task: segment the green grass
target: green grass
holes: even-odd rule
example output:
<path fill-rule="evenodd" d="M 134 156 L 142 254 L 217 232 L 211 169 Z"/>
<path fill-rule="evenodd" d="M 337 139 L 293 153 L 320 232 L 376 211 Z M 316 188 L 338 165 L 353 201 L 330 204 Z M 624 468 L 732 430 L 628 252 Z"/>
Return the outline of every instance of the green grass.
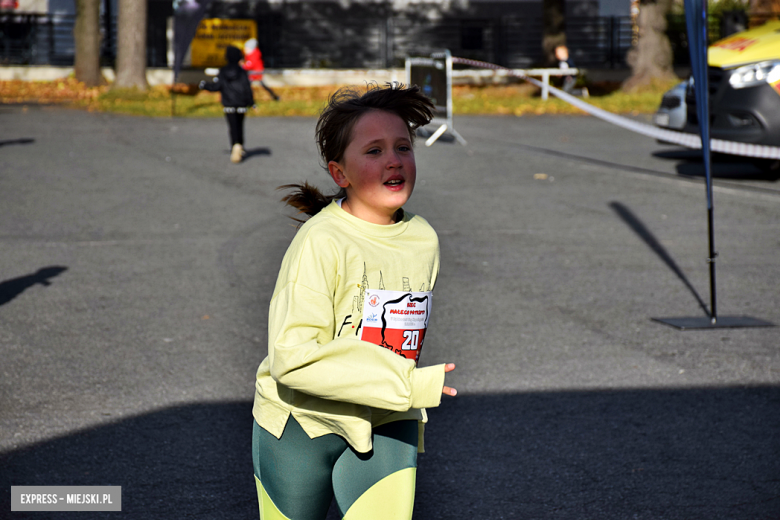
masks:
<path fill-rule="evenodd" d="M 73 79 L 54 82 L 22 82 L 16 81 L 0 82 L 0 103 L 60 103 L 88 110 L 151 117 L 169 117 L 173 114 L 178 117 L 223 117 L 219 94 L 196 90 L 195 86 L 178 85 L 177 89 L 182 93 L 173 94 L 168 86 L 157 86 L 144 91 L 132 89 L 112 90 L 106 86 L 89 89 Z M 531 85 L 519 83 L 507 85 L 472 86 L 456 86 L 453 90 L 454 114 L 514 115 L 518 116 L 538 114 L 583 114 L 580 110 L 551 96 L 546 102 L 541 99 L 539 89 Z M 261 89 L 255 89 L 256 109 L 249 112 L 249 117 L 266 116 L 317 116 L 335 87 L 283 87 L 275 89 L 282 101 L 273 101 L 268 93 Z M 626 114 L 649 114 L 657 110 L 662 95 L 673 83 L 657 84 L 635 93 L 626 93 L 618 90 L 619 84 L 589 84 L 591 95 L 587 102 L 610 112 Z"/>
<path fill-rule="evenodd" d="M 555 97 L 551 94 L 546 102 L 540 98 L 540 89 L 528 84 L 480 87 L 455 87 L 453 92 L 454 112 L 458 114 L 498 114 L 519 116 L 533 114 L 582 114 L 582 111 Z M 676 83 L 672 82 L 654 85 L 635 93 L 626 93 L 619 90 L 619 84 L 594 84 L 590 86 L 591 96 L 585 101 L 595 106 L 614 113 L 629 114 L 647 114 L 655 112 L 658 108 L 662 95 Z"/>
<path fill-rule="evenodd" d="M 109 90 L 91 99 L 75 101 L 74 105 L 93 111 L 108 112 L 151 117 L 169 117 L 173 115 L 180 117 L 223 117 L 219 94 L 207 92 L 199 92 L 192 89 L 187 93 L 171 93 L 167 87 L 154 87 L 144 92 L 136 90 Z M 325 102 L 331 89 L 325 88 L 288 88 L 275 89 L 283 99 L 277 103 L 263 90 L 255 88 L 256 109 L 249 112 L 249 116 L 316 116 Z"/>

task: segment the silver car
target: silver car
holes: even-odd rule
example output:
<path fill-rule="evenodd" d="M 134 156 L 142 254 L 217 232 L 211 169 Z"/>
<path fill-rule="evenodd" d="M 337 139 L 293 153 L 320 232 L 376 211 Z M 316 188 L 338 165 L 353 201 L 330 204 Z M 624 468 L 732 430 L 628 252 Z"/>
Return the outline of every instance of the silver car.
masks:
<path fill-rule="evenodd" d="M 659 127 L 675 130 L 682 130 L 685 126 L 687 121 L 686 90 L 689 84 L 688 80 L 680 83 L 668 91 L 664 94 L 659 108 L 653 117 L 654 124 Z"/>

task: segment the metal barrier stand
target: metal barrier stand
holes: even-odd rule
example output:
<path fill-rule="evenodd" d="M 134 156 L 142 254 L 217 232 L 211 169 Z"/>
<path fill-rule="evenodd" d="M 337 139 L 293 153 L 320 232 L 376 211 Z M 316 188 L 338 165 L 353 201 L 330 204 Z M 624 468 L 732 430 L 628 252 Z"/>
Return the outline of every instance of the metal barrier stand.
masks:
<path fill-rule="evenodd" d="M 412 84 L 416 82 L 414 76 L 418 76 L 419 70 L 413 71 L 413 67 L 426 68 L 432 71 L 421 81 L 416 81 L 423 88 L 423 93 L 433 99 L 435 108 L 434 122 L 443 118 L 437 118 L 436 114 L 444 113 L 444 120 L 436 131 L 424 142 L 428 148 L 441 137 L 445 131 L 449 131 L 458 141 L 461 145 L 466 146 L 468 142 L 454 129 L 453 118 L 452 85 L 453 72 L 452 67 L 452 57 L 449 49 L 441 52 L 433 53 L 427 58 L 407 58 L 405 64 L 407 83 Z M 440 85 L 441 71 L 443 71 L 445 79 L 444 85 Z M 432 78 L 433 70 L 437 71 L 437 81 Z M 446 97 L 444 105 L 441 104 L 441 96 Z"/>

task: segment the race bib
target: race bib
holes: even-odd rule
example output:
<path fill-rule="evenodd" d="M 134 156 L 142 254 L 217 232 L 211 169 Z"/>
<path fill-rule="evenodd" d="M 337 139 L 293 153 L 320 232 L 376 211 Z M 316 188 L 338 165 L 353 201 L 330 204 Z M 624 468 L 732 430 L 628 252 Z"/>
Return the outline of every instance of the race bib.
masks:
<path fill-rule="evenodd" d="M 432 292 L 411 292 L 368 289 L 365 294 L 363 313 L 363 323 L 360 333 L 360 339 L 382 346 L 406 358 L 418 361 L 427 328 L 430 313 Z"/>

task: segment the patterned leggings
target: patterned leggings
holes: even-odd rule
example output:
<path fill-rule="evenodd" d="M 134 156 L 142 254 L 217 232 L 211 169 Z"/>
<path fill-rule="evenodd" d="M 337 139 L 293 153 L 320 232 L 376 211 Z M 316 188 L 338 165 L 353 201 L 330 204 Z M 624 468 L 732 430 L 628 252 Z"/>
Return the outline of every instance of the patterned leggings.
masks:
<path fill-rule="evenodd" d="M 373 431 L 373 450 L 365 455 L 354 451 L 341 436 L 331 434 L 311 439 L 291 415 L 280 440 L 255 423 L 253 433 L 253 458 L 255 479 L 258 493 L 261 520 L 324 520 L 334 496 L 340 513 L 345 520 L 391 520 L 411 519 L 414 499 L 417 457 L 418 429 L 417 421 L 404 420 L 376 427 Z"/>
<path fill-rule="evenodd" d="M 236 144 L 244 145 L 244 120 L 245 114 L 237 111 L 229 112 L 225 111 L 225 116 L 228 124 L 231 147 Z"/>

